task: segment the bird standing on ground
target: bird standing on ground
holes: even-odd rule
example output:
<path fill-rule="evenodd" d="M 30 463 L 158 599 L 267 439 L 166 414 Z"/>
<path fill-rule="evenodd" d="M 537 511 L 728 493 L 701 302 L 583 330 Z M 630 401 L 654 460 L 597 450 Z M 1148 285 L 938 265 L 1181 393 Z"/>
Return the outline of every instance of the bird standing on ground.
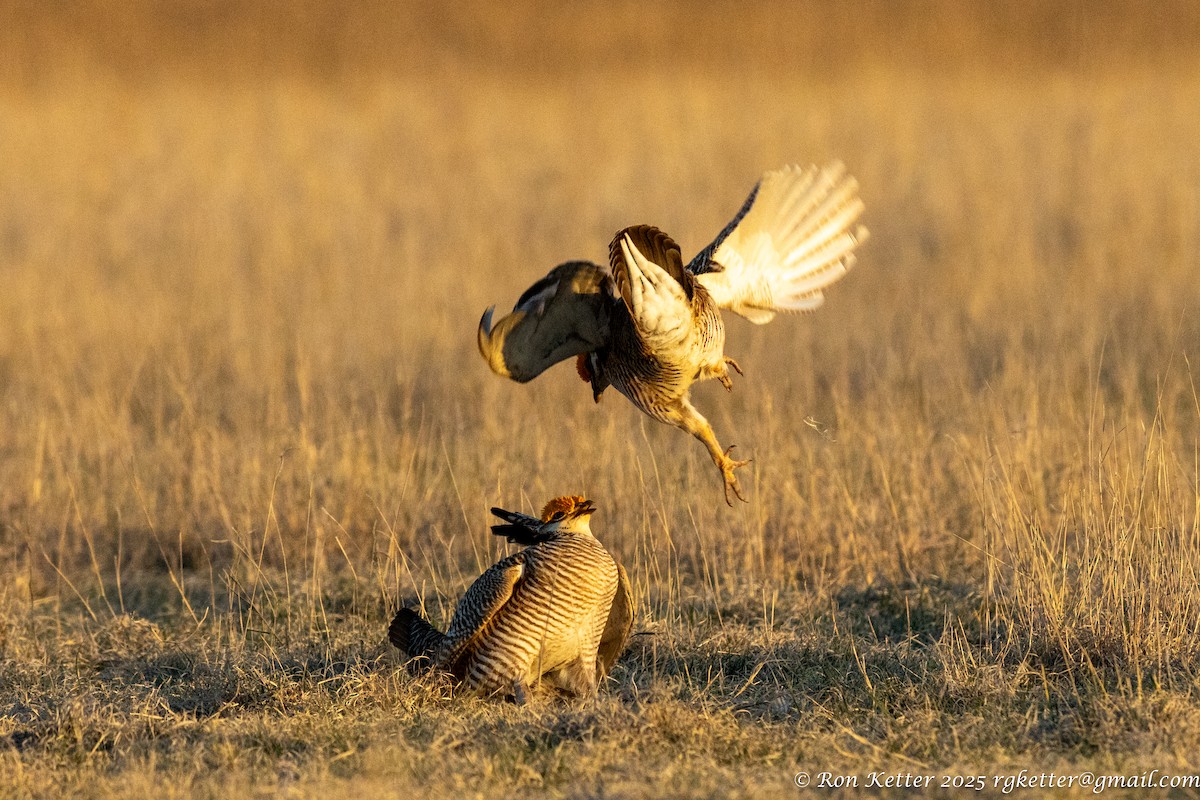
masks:
<path fill-rule="evenodd" d="M 856 183 L 839 163 L 822 168 L 787 167 L 766 173 L 724 231 L 685 266 L 678 245 L 658 228 L 642 225 L 622 229 L 610 244 L 608 268 L 585 261 L 568 262 L 555 268 L 521 295 L 512 313 L 492 326 L 493 306 L 484 313 L 478 332 L 479 350 L 496 374 L 521 382 L 528 382 L 554 363 L 575 356 L 580 377 L 591 384 L 595 401 L 610 384 L 647 415 L 685 430 L 703 442 L 724 478 L 726 502 L 732 505 L 730 493 L 745 501 L 734 470 L 749 463 L 730 457 L 731 448 L 722 449 L 708 421 L 689 401 L 689 389 L 696 380 L 715 378 L 731 391 L 730 368 L 741 374 L 739 364 L 724 354 L 725 329 L 720 310 L 729 309 L 757 324 L 765 324 L 780 311 L 812 311 L 824 302 L 823 290 L 843 276 L 855 261 L 854 249 L 868 236 L 865 227 L 855 224 L 863 209 Z"/>
<path fill-rule="evenodd" d="M 485 694 L 510 691 L 519 703 L 525 703 L 528 689 L 542 680 L 572 696 L 595 697 L 599 681 L 607 674 L 623 650 L 632 625 L 633 610 L 627 575 L 590 531 L 590 520 L 596 505 L 580 496 L 557 497 L 546 504 L 540 519 L 496 508 L 491 511 L 508 524 L 493 526 L 493 532 L 526 548 L 499 561 L 475 581 L 459 602 L 447 633 L 441 633 L 411 609 L 401 608 L 389 627 L 389 640 L 411 658 L 417 670 L 432 669 L 450 673 L 470 690 Z"/>

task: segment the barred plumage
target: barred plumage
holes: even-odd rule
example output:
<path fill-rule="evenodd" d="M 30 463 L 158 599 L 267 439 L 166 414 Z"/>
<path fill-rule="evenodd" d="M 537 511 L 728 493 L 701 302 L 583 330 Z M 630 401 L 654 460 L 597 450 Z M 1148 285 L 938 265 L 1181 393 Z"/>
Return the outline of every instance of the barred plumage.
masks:
<path fill-rule="evenodd" d="M 632 606 L 626 574 L 590 531 L 589 519 L 596 507 L 579 496 L 552 500 L 538 519 L 500 509 L 492 510 L 509 524 L 494 526 L 493 531 L 527 548 L 500 560 L 475 581 L 459 602 L 447 633 L 440 634 L 411 609 L 400 609 L 389 629 L 389 639 L 412 659 L 417 669 L 434 668 L 451 674 L 471 690 L 483 693 L 510 692 L 524 702 L 526 689 L 543 681 L 574 696 L 592 696 L 624 647 L 632 622 Z"/>
<path fill-rule="evenodd" d="M 649 416 L 687 431 L 704 443 L 725 481 L 725 500 L 732 504 L 730 493 L 745 500 L 733 471 L 749 462 L 732 459 L 720 446 L 707 420 L 692 406 L 688 394 L 692 382 L 713 377 L 731 390 L 730 368 L 742 373 L 736 362 L 724 355 L 725 332 L 720 309 L 729 309 L 757 324 L 768 322 L 779 311 L 810 311 L 823 304 L 823 290 L 844 275 L 854 262 L 854 249 L 868 236 L 865 228 L 855 224 L 863 208 L 855 182 L 837 163 L 821 169 L 789 167 L 766 173 L 727 227 L 685 267 L 677 244 L 657 227 L 635 226 L 620 231 L 610 245 L 609 269 L 586 262 L 570 262 L 557 267 L 523 294 L 512 313 L 492 326 L 493 308 L 484 313 L 478 333 L 479 349 L 495 373 L 525 383 L 558 361 L 575 356 L 580 376 L 591 385 L 596 401 L 610 384 Z"/>

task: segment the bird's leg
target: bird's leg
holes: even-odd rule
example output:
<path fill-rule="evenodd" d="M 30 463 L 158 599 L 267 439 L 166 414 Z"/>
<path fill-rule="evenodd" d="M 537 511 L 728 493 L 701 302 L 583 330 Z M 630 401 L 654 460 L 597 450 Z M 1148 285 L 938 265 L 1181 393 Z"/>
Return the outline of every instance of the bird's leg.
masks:
<path fill-rule="evenodd" d="M 525 683 L 523 679 L 518 679 L 514 681 L 512 689 L 516 705 L 523 706 L 527 704 L 528 698 Z"/>
<path fill-rule="evenodd" d="M 722 371 L 716 376 L 720 382 L 727 391 L 732 391 L 733 385 L 728 372 L 728 367 L 732 367 L 740 376 L 744 375 L 743 371 L 734 359 L 730 357 L 722 356 Z"/>
<path fill-rule="evenodd" d="M 598 678 L 594 659 L 589 661 L 581 656 L 558 671 L 555 677 L 556 683 L 561 690 L 572 697 L 580 699 L 587 699 L 596 697 L 598 690 Z"/>
<path fill-rule="evenodd" d="M 723 473 L 726 504 L 733 506 L 730 496 L 730 490 L 740 501 L 749 502 L 742 493 L 734 472 L 738 468 L 749 464 L 751 460 L 737 460 L 730 457 L 729 453 L 734 447 L 723 450 L 717 440 L 710 424 L 700 412 L 694 408 L 686 396 L 681 401 L 679 407 L 680 415 L 678 425 L 705 444 L 714 462 Z"/>

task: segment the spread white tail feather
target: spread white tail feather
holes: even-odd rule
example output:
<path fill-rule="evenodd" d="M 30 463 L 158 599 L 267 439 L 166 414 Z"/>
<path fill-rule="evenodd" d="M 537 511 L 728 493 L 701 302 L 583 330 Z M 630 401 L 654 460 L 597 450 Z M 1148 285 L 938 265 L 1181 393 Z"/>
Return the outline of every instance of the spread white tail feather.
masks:
<path fill-rule="evenodd" d="M 843 164 L 835 162 L 823 168 L 790 166 L 763 175 L 753 205 L 711 256 L 723 269 L 696 276 L 721 308 L 726 308 L 760 325 L 771 320 L 777 311 L 812 311 L 824 302 L 823 290 L 843 276 L 855 262 L 853 250 L 869 236 L 865 227 L 855 224 L 863 209 L 856 179 L 846 176 Z"/>

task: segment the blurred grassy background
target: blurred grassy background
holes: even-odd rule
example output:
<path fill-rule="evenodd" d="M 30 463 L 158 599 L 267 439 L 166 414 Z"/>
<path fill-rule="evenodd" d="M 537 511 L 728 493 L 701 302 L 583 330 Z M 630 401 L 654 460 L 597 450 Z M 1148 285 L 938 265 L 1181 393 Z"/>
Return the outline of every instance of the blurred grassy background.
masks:
<path fill-rule="evenodd" d="M 612 69 L 707 77 L 765 71 L 772 76 L 801 73 L 808 79 L 845 79 L 869 70 L 916 70 L 931 75 L 970 70 L 1003 71 L 1037 79 L 1048 71 L 1101 74 L 1189 67 L 1195 63 L 1200 16 L 1186 0 L 1167 0 L 1150 5 L 1112 0 L 1019 0 L 1003 3 L 979 3 L 962 0 L 856 0 L 844 3 L 629 2 L 511 3 L 502 10 L 479 0 L 444 7 L 418 3 L 354 2 L 340 5 L 323 0 L 294 0 L 285 6 L 259 0 L 88 1 L 47 4 L 6 0 L 0 8 L 7 23 L 0 37 L 5 79 L 35 88 L 65 78 L 89 80 L 112 74 L 138 86 L 162 77 L 181 77 L 207 83 L 251 83 L 270 78 L 297 78 L 335 85 L 405 75 L 435 76 L 452 66 L 541 77 Z"/>
<path fill-rule="evenodd" d="M 5 3 L 0 3 L 0 492 L 1 645 L 36 720 L 56 719 L 32 677 L 93 663 L 123 610 L 170 624 L 205 619 L 188 659 L 206 660 L 252 634 L 305 643 L 330 670 L 338 637 L 374 642 L 396 600 L 421 598 L 442 622 L 461 588 L 502 549 L 484 533 L 489 505 L 533 507 L 553 493 L 584 491 L 602 507 L 595 526 L 638 583 L 643 624 L 663 643 L 638 649 L 619 677 L 622 695 L 664 691 L 697 716 L 750 703 L 754 720 L 726 723 L 755 741 L 734 773 L 779 760 L 769 724 L 861 728 L 869 741 L 862 764 L 889 754 L 962 763 L 1008 758 L 1151 758 L 1170 734 L 1188 730 L 1171 763 L 1186 767 L 1188 742 L 1199 743 L 1194 642 L 1200 626 L 1197 360 L 1200 356 L 1200 13 L 1192 3 L 615 3 L 422 6 L 388 4 L 173 2 Z M 602 256 L 614 230 L 637 221 L 659 225 L 695 252 L 726 222 L 763 169 L 835 158 L 860 179 L 872 236 L 855 268 L 818 314 L 757 327 L 733 321 L 727 350 L 748 370 L 731 395 L 705 385 L 697 397 L 722 439 L 754 457 L 751 505 L 727 511 L 708 458 L 693 440 L 646 420 L 616 395 L 596 406 L 567 365 L 524 387 L 495 379 L 475 352 L 474 326 L 486 305 L 505 305 L 556 262 Z M 863 677 L 844 697 L 764 665 L 797 661 Z M 1007 697 L 1006 726 L 959 739 L 965 713 Z M 162 732 L 115 733 L 88 715 L 54 724 L 84 726 L 75 754 L 121 735 L 147 742 Z M 1148 710 L 1139 695 L 1142 678 L 1175 692 Z M 914 684 L 906 647 L 919 640 L 930 669 Z M 913 702 L 934 716 L 932 741 L 913 734 Z M 759 654 L 734 665 L 713 646 Z M 397 690 L 375 688 L 365 696 L 387 707 Z M 614 727 L 639 743 L 624 709 Z M 190 694 L 175 715 L 198 714 Z M 251 702 L 272 726 L 269 702 Z"/>

